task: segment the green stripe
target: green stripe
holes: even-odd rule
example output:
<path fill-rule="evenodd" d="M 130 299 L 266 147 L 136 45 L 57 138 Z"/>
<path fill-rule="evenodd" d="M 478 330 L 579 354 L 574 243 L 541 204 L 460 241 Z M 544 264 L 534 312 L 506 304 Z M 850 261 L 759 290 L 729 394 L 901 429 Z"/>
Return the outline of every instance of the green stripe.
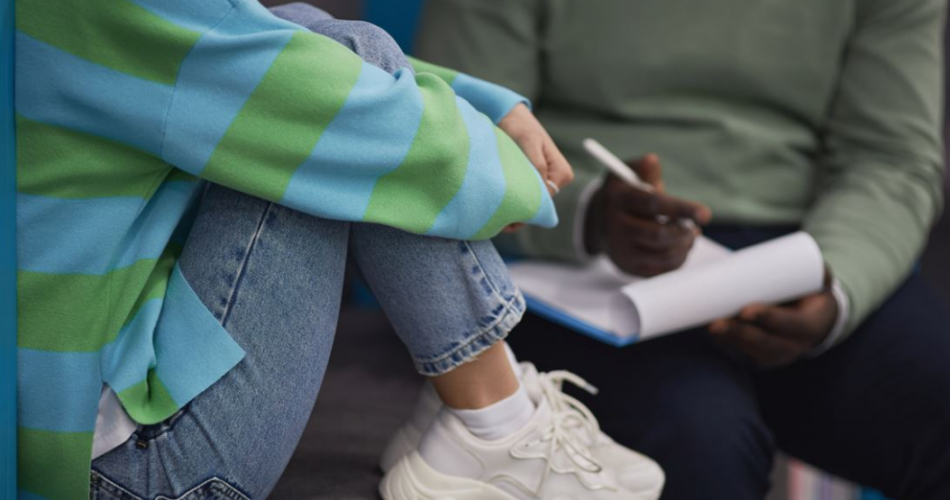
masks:
<path fill-rule="evenodd" d="M 450 85 L 452 84 L 459 74 L 459 72 L 430 63 L 416 59 L 412 57 L 407 57 L 416 73 L 428 73 L 433 74 L 443 80 Z"/>
<path fill-rule="evenodd" d="M 29 429 L 20 427 L 17 434 L 18 464 L 18 487 L 51 500 L 89 500 L 91 451 L 93 438 L 93 432 L 69 433 Z"/>
<path fill-rule="evenodd" d="M 139 196 L 148 199 L 173 167 L 158 158 L 122 144 L 86 134 L 30 120 L 17 114 L 17 189 L 22 193 L 62 198 L 84 198 L 126 196 Z"/>
<path fill-rule="evenodd" d="M 461 188 L 468 166 L 470 143 L 467 129 L 451 92 L 433 92 L 425 86 L 433 86 L 431 77 L 418 76 L 425 108 L 417 134 L 403 163 L 399 168 L 381 177 L 375 186 L 363 220 L 389 225 L 420 234 L 429 230 L 439 214 Z"/>
<path fill-rule="evenodd" d="M 305 32 L 294 34 L 243 107 L 216 148 L 202 174 L 206 179 L 270 201 L 280 201 L 294 172 L 309 157 L 321 135 L 342 107 L 360 75 L 363 61 L 346 48 L 327 38 Z"/>
<path fill-rule="evenodd" d="M 201 33 L 178 26 L 128 0 L 27 0 L 16 2 L 16 21 L 17 29 L 30 36 L 69 53 L 97 64 L 147 80 L 170 85 L 174 84 L 182 62 L 199 38 Z"/>
<path fill-rule="evenodd" d="M 149 425 L 161 422 L 173 415 L 179 408 L 164 385 L 158 377 L 152 368 L 148 373 L 147 378 L 141 382 L 120 392 L 117 395 L 131 418 L 137 423 Z"/>
<path fill-rule="evenodd" d="M 22 271 L 18 271 L 18 310 L 19 326 L 18 347 L 32 349 L 61 352 L 93 352 L 115 339 L 119 332 L 135 315 L 144 303 L 152 299 L 164 297 L 169 276 L 176 261 L 177 245 L 169 245 L 161 259 L 143 259 L 130 266 L 112 271 L 103 275 L 64 275 Z"/>
<path fill-rule="evenodd" d="M 534 168 L 521 151 L 519 147 L 505 134 L 496 127 L 495 131 L 498 138 L 499 148 L 506 184 L 506 191 L 501 204 L 489 221 L 472 239 L 476 240 L 487 239 L 496 235 L 507 225 L 513 222 L 530 220 L 536 215 L 541 206 L 542 194 L 539 182 Z"/>

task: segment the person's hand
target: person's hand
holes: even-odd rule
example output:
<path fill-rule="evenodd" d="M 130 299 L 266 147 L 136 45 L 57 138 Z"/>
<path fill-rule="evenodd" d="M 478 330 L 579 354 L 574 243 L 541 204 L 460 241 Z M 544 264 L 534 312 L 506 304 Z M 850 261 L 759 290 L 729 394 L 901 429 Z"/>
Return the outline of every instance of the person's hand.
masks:
<path fill-rule="evenodd" d="M 549 135 L 528 107 L 523 104 L 519 104 L 500 121 L 498 126 L 511 137 L 537 169 L 548 187 L 549 192 L 553 196 L 562 189 L 573 181 L 574 175 L 572 168 Z M 552 182 L 556 189 L 551 186 Z"/>
<path fill-rule="evenodd" d="M 700 233 L 699 228 L 688 228 L 676 222 L 676 219 L 690 219 L 700 225 L 706 225 L 711 219 L 711 210 L 700 204 L 665 195 L 659 158 L 655 155 L 648 155 L 643 158 L 629 163 L 642 180 L 654 186 L 656 192 L 650 193 L 630 186 L 614 175 L 610 175 L 601 189 L 594 197 L 587 217 L 585 241 L 590 254 L 606 253 L 619 269 L 632 274 L 649 277 L 673 270 L 682 265 L 695 239 Z M 660 216 L 668 218 L 666 223 L 658 222 Z"/>
<path fill-rule="evenodd" d="M 834 326 L 838 313 L 838 303 L 829 290 L 807 296 L 791 304 L 775 306 L 761 305 L 751 305 L 744 308 L 737 318 L 718 320 L 709 326 L 710 333 L 722 343 L 745 354 L 760 368 L 779 368 L 795 362 L 824 341 Z"/>

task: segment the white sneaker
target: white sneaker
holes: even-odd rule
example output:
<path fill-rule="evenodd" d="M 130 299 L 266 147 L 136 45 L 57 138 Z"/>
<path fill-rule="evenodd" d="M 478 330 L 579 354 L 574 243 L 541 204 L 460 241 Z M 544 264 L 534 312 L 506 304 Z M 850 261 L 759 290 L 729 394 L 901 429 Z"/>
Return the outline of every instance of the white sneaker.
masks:
<path fill-rule="evenodd" d="M 546 400 L 542 400 L 530 422 L 521 430 L 505 438 L 494 441 L 483 440 L 471 434 L 460 419 L 444 408 L 424 434 L 419 444 L 419 449 L 402 458 L 385 476 L 380 486 L 380 492 L 384 500 L 450 499 L 455 500 L 633 500 L 637 498 L 621 488 L 593 457 L 571 420 L 578 418 L 576 413 L 551 408 Z M 437 466 L 438 470 L 421 457 L 424 453 Z"/>
<path fill-rule="evenodd" d="M 588 448 L 592 457 L 620 487 L 633 494 L 632 498 L 640 500 L 654 500 L 660 496 L 665 482 L 663 471 L 654 461 L 645 456 L 618 444 L 600 430 L 596 419 L 584 405 L 561 391 L 564 382 L 569 382 L 593 393 L 595 389 L 578 376 L 565 371 L 539 373 L 532 363 L 521 362 L 522 383 L 532 400 L 540 407 L 545 400 L 548 406 L 573 414 L 572 418 L 565 419 L 564 424 L 567 430 Z M 439 413 L 442 403 L 431 384 L 426 384 L 421 394 L 413 415 L 409 420 L 391 439 L 382 457 L 380 466 L 386 472 L 390 471 L 402 458 L 410 454 L 418 447 L 423 434 Z M 411 459 L 413 463 L 422 457 Z"/>

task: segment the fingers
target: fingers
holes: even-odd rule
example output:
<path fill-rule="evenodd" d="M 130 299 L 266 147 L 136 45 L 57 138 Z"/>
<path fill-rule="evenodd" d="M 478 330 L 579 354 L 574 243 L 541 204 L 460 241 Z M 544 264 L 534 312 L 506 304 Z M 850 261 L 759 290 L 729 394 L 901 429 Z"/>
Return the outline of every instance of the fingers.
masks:
<path fill-rule="evenodd" d="M 642 158 L 628 164 L 638 175 L 643 181 L 654 186 L 658 192 L 663 192 L 665 188 L 662 178 L 662 167 L 659 157 L 655 154 L 648 154 Z"/>
<path fill-rule="evenodd" d="M 698 203 L 683 200 L 660 193 L 648 193 L 634 187 L 628 186 L 618 179 L 613 178 L 617 180 L 610 183 L 607 188 L 607 194 L 611 199 L 611 204 L 617 206 L 627 214 L 641 217 L 654 219 L 661 216 L 676 219 L 691 219 L 702 225 L 707 224 L 711 218 L 711 212 L 708 207 Z"/>
<path fill-rule="evenodd" d="M 549 164 L 544 151 L 543 142 L 534 137 L 519 139 L 519 145 L 524 153 L 537 170 L 542 179 L 545 180 L 549 178 Z M 549 191 L 554 195 L 554 191 L 549 187 Z"/>
<path fill-rule="evenodd" d="M 569 163 L 551 139 L 548 136 L 544 146 L 544 154 L 548 164 L 547 175 L 547 179 L 555 183 L 558 187 L 562 189 L 574 181 L 574 173 L 572 168 Z"/>
<path fill-rule="evenodd" d="M 781 366 L 796 361 L 824 340 L 830 331 L 837 316 L 837 304 L 833 296 L 828 292 L 820 292 L 806 297 L 791 304 L 775 306 L 755 304 L 744 307 L 737 319 L 719 320 L 710 325 L 709 330 L 719 340 L 736 348 L 745 353 L 760 365 L 767 367 Z"/>
<path fill-rule="evenodd" d="M 798 343 L 807 348 L 817 345 L 828 335 L 838 316 L 838 307 L 836 299 L 830 292 L 819 292 L 805 297 L 791 304 L 775 306 L 759 305 L 749 305 L 741 311 L 739 317 L 743 321 L 754 324 L 776 336 L 782 337 Z"/>
<path fill-rule="evenodd" d="M 679 224 L 663 224 L 654 220 L 631 216 L 624 214 L 619 214 L 615 219 L 616 229 L 623 232 L 630 241 L 639 248 L 650 250 L 666 250 L 672 247 L 682 246 L 685 251 L 689 249 L 698 233 L 696 229 L 685 227 Z"/>
<path fill-rule="evenodd" d="M 772 368 L 786 365 L 798 359 L 802 352 L 801 346 L 787 339 L 773 335 L 759 327 L 740 320 L 720 320 L 710 325 L 710 331 L 719 342 L 732 347 L 746 354 L 757 365 L 764 368 Z"/>
<path fill-rule="evenodd" d="M 549 135 L 527 106 L 520 104 L 513 109 L 498 124 L 517 144 L 529 160 L 535 167 L 546 184 L 551 183 L 555 186 L 548 186 L 549 193 L 553 196 L 560 190 L 572 182 L 574 177 L 572 169 Z"/>
<path fill-rule="evenodd" d="M 621 214 L 609 219 L 607 230 L 607 250 L 613 261 L 624 271 L 641 276 L 654 276 L 680 267 L 685 261 L 699 231 L 685 228 L 677 224 L 664 224 Z"/>
<path fill-rule="evenodd" d="M 780 335 L 795 337 L 796 332 L 800 333 L 806 331 L 808 327 L 805 321 L 805 316 L 795 307 L 789 307 L 758 305 L 751 305 L 743 309 L 740 314 L 740 318 L 747 322 L 756 324 L 762 328 Z"/>

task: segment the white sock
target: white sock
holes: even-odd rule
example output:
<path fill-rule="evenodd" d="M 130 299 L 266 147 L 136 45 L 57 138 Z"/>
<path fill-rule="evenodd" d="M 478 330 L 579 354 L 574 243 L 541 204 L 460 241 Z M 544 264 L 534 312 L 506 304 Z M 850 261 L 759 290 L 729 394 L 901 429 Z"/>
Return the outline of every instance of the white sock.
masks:
<path fill-rule="evenodd" d="M 519 388 L 514 394 L 498 402 L 484 408 L 473 410 L 463 410 L 448 408 L 455 416 L 459 418 L 472 434 L 481 439 L 490 441 L 502 439 L 518 431 L 529 423 L 535 411 L 535 406 L 523 386 L 519 382 Z"/>
<path fill-rule="evenodd" d="M 509 362 L 516 377 L 520 380 L 522 377 L 522 369 L 518 362 L 515 354 L 507 342 L 503 344 Z"/>
<path fill-rule="evenodd" d="M 416 406 L 413 414 L 410 418 L 412 425 L 417 429 L 424 431 L 435 418 L 439 410 L 443 404 L 434 387 L 431 383 L 425 383 L 420 399 Z M 523 375 L 523 371 L 513 351 L 507 343 L 504 343 L 504 348 L 509 362 L 516 377 L 520 380 Z"/>

